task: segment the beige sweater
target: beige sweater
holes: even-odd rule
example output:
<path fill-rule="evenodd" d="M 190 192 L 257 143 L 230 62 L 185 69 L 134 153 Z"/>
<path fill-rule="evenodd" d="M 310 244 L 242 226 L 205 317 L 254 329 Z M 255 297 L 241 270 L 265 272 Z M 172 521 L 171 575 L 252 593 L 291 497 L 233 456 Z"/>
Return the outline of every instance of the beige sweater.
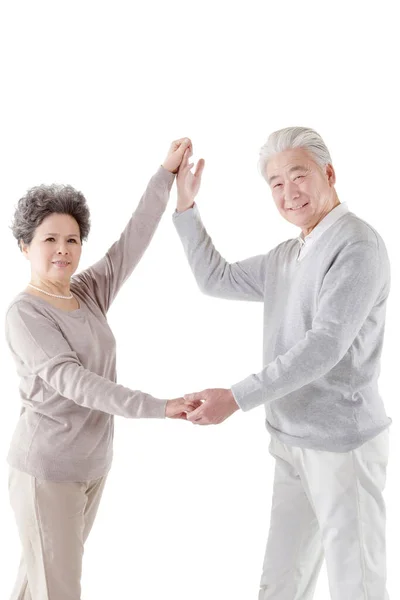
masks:
<path fill-rule="evenodd" d="M 101 477 L 109 470 L 112 461 L 113 415 L 135 418 L 164 418 L 166 401 L 116 383 L 116 352 L 115 339 L 107 322 L 106 314 L 116 295 L 139 261 L 150 242 L 165 210 L 174 176 L 161 166 L 151 180 L 137 208 L 118 241 L 114 243 L 103 258 L 91 267 L 71 279 L 71 290 L 79 301 L 80 308 L 70 313 L 56 308 L 43 299 L 23 292 L 12 301 L 6 316 L 6 338 L 16 363 L 20 381 L 19 398 L 22 403 L 21 413 L 9 450 L 8 461 L 11 466 L 39 478 L 57 481 L 84 481 Z"/>

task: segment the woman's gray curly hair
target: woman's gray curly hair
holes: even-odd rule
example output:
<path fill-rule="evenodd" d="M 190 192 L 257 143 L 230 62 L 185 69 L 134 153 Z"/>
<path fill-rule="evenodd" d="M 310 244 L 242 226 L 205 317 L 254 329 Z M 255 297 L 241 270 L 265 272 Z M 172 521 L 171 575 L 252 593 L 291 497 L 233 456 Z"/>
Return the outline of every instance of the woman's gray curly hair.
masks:
<path fill-rule="evenodd" d="M 18 202 L 15 212 L 11 228 L 21 250 L 20 241 L 29 246 L 33 238 L 36 229 L 43 221 L 48 216 L 55 213 L 69 215 L 77 221 L 80 231 L 81 241 L 87 240 L 90 229 L 90 213 L 84 195 L 69 185 L 61 185 L 53 184 L 51 185 L 42 185 L 31 188 L 27 192 Z"/>

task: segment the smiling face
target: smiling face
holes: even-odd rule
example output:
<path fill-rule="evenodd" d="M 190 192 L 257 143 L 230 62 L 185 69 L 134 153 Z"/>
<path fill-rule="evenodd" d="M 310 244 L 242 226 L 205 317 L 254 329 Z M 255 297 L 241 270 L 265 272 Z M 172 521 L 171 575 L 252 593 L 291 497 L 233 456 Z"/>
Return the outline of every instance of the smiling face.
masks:
<path fill-rule="evenodd" d="M 82 249 L 79 226 L 74 218 L 66 214 L 53 213 L 44 219 L 42 223 L 36 228 L 34 236 L 29 246 L 21 243 L 22 251 L 31 263 L 32 279 L 57 284 L 66 285 L 78 266 Z"/>
<path fill-rule="evenodd" d="M 271 189 L 274 201 L 280 213 L 286 220 L 302 229 L 304 235 L 308 235 L 311 231 L 339 202 L 334 188 L 335 180 L 335 174 L 332 165 L 319 166 L 311 155 L 305 148 L 296 148 L 281 152 L 271 157 L 267 164 L 266 171 L 266 177 Z"/>

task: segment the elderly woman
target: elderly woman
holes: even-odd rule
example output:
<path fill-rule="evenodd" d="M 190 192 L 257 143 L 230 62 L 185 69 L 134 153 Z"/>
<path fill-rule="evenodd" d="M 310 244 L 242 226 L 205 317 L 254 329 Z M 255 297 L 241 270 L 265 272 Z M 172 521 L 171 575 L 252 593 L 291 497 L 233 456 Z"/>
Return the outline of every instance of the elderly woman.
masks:
<path fill-rule="evenodd" d="M 193 403 L 180 398 L 166 401 L 116 383 L 116 361 L 115 340 L 107 322 L 107 312 L 122 285 L 130 275 L 148 246 L 165 210 L 175 173 L 190 142 L 185 138 L 173 143 L 166 159 L 153 177 L 120 238 L 96 264 L 74 276 L 79 264 L 82 246 L 89 233 L 89 212 L 84 196 L 69 186 L 41 186 L 33 188 L 18 202 L 13 225 L 13 232 L 24 255 L 30 261 L 31 277 L 28 287 L 12 301 L 6 316 L 6 336 L 21 379 L 20 390 L 22 409 L 8 455 L 10 470 L 9 491 L 23 549 L 18 577 L 12 596 L 12 600 L 79 600 L 81 596 L 81 569 L 84 543 L 91 529 L 112 461 L 113 415 L 135 418 L 184 418 L 194 407 Z"/>
<path fill-rule="evenodd" d="M 311 129 L 292 127 L 273 133 L 261 151 L 260 166 L 281 216 L 302 230 L 299 237 L 283 242 L 266 254 L 230 264 L 217 252 L 203 225 L 194 199 L 199 187 L 204 161 L 200 161 L 193 175 L 188 161 L 191 149 L 187 149 L 178 174 L 178 204 L 174 219 L 191 267 L 202 291 L 214 297 L 264 302 L 264 368 L 227 389 L 208 389 L 184 397 L 205 402 L 187 418 L 197 424 L 220 423 L 238 409 L 246 411 L 264 403 L 266 414 L 266 425 L 271 435 L 270 451 L 276 460 L 271 522 L 258 600 L 311 600 L 324 554 L 326 561 L 332 600 L 386 600 L 385 537 L 385 508 L 383 496 L 388 455 L 388 430 L 391 420 L 387 417 L 377 385 L 384 332 L 385 309 L 390 287 L 390 268 L 384 242 L 376 230 L 340 204 L 335 188 L 335 174 L 330 155 L 321 137 Z"/>

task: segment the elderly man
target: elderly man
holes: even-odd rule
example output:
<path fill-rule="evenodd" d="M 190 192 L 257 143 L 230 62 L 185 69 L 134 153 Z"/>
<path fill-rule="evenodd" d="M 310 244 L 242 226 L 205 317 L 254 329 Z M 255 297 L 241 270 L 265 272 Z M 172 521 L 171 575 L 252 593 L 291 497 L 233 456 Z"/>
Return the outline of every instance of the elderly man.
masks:
<path fill-rule="evenodd" d="M 202 292 L 221 298 L 264 302 L 264 369 L 225 389 L 207 389 L 185 397 L 202 403 L 187 418 L 191 422 L 204 425 L 221 422 L 239 409 L 246 411 L 264 403 L 266 414 L 266 425 L 271 435 L 270 451 L 276 460 L 270 528 L 260 585 L 259 600 L 308 600 L 312 598 L 322 561 L 325 556 L 332 600 L 387 600 L 385 553 L 385 507 L 383 498 L 388 452 L 388 430 L 391 420 L 387 417 L 377 384 L 384 332 L 385 310 L 390 284 L 390 266 L 384 242 L 375 229 L 352 213 L 338 198 L 335 188 L 335 173 L 328 149 L 319 135 L 311 129 L 294 127 L 272 133 L 260 152 L 260 169 L 271 189 L 277 209 L 284 218 L 301 229 L 300 237 L 283 242 L 266 254 L 230 264 L 218 253 L 204 227 L 194 200 L 199 188 L 205 161 L 200 160 L 193 175 L 189 161 L 191 149 L 187 150 L 178 175 L 178 203 L 174 221 L 196 280 Z"/>

